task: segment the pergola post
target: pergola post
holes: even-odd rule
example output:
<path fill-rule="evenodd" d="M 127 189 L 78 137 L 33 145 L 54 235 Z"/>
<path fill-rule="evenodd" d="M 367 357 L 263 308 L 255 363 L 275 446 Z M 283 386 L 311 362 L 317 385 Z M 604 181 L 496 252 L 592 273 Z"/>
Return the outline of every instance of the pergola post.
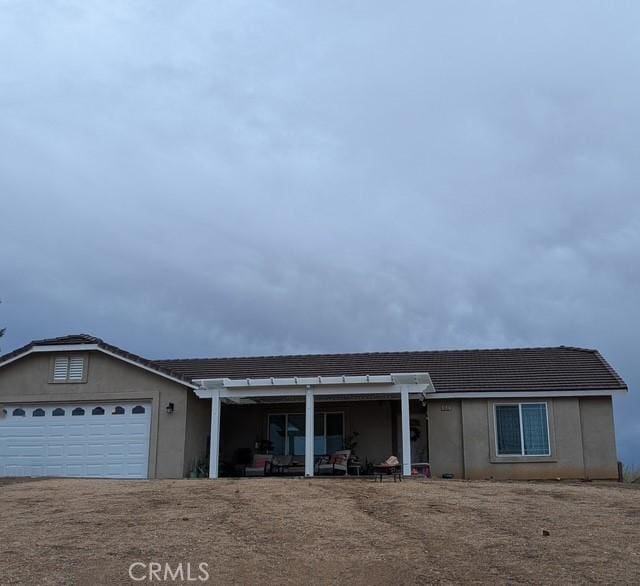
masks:
<path fill-rule="evenodd" d="M 314 476 L 314 420 L 314 396 L 313 389 L 309 384 L 306 388 L 305 415 L 305 476 L 310 477 Z"/>
<path fill-rule="evenodd" d="M 219 389 L 213 389 L 211 397 L 211 417 L 210 440 L 210 447 L 209 478 L 214 479 L 218 479 L 219 469 L 220 430 L 220 418 L 221 408 L 220 393 Z"/>
<path fill-rule="evenodd" d="M 411 476 L 411 470 L 412 466 L 411 461 L 410 425 L 409 396 L 409 388 L 405 384 L 401 388 L 401 422 L 402 444 L 402 460 L 403 476 Z"/>

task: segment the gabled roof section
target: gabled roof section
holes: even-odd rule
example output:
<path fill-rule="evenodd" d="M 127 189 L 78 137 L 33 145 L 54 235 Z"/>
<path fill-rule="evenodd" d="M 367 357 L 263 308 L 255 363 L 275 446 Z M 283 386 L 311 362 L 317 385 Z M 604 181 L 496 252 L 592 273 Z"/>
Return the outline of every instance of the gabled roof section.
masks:
<path fill-rule="evenodd" d="M 87 334 L 73 334 L 60 337 L 32 341 L 26 345 L 0 357 L 0 368 L 9 363 L 33 352 L 49 350 L 56 351 L 57 347 L 61 349 L 72 351 L 77 348 L 79 350 L 98 350 L 115 357 L 175 381 L 191 388 L 196 387 L 191 382 L 189 378 L 178 372 L 174 372 L 169 368 L 157 364 L 149 360 L 105 342 L 101 339 Z"/>
<path fill-rule="evenodd" d="M 436 392 L 458 393 L 479 392 L 498 392 L 625 391 L 628 386 L 596 350 L 561 346 L 541 348 L 460 350 L 302 355 L 223 358 L 156 360 L 154 364 L 192 379 L 245 378 L 376 375 L 394 373 L 429 372 Z"/>

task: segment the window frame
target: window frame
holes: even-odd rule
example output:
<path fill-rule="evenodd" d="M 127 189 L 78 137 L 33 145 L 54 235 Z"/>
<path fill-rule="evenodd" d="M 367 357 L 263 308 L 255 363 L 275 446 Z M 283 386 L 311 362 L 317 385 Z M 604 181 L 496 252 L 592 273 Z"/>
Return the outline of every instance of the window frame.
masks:
<path fill-rule="evenodd" d="M 86 384 L 88 379 L 89 357 L 87 352 L 77 352 L 61 353 L 53 352 L 50 359 L 49 376 L 48 384 Z M 81 379 L 69 379 L 71 358 L 81 358 L 83 362 Z M 55 370 L 56 360 L 61 358 L 67 358 L 67 367 L 66 378 L 63 380 L 55 380 Z"/>
<path fill-rule="evenodd" d="M 548 401 L 533 400 L 529 401 L 518 400 L 520 401 L 497 401 L 492 404 L 493 430 L 493 455 L 497 461 L 524 461 L 538 460 L 542 459 L 546 461 L 550 460 L 553 455 L 553 436 L 549 417 L 550 406 Z M 545 405 L 547 440 L 548 452 L 543 454 L 526 454 L 524 443 L 524 430 L 522 412 L 522 405 Z M 499 449 L 498 426 L 498 421 L 497 408 L 501 406 L 517 406 L 518 410 L 520 437 L 520 448 L 521 450 L 519 454 L 500 454 Z"/>
<path fill-rule="evenodd" d="M 315 436 L 315 417 L 319 415 L 323 415 L 325 445 L 326 447 L 327 428 L 326 421 L 327 415 L 340 415 L 342 419 L 342 440 L 343 446 L 346 436 L 346 419 L 344 411 L 314 411 L 314 449 L 315 447 L 315 438 L 320 436 Z M 271 442 L 271 428 L 270 419 L 271 417 L 282 416 L 285 418 L 285 430 L 288 430 L 288 424 L 289 416 L 305 416 L 305 412 L 282 412 L 279 411 L 267 414 L 267 423 L 266 427 L 267 431 L 267 437 Z M 285 455 L 291 455 L 295 458 L 296 454 L 289 454 L 289 441 L 285 440 L 284 444 L 285 450 Z M 314 451 L 314 457 L 328 454 L 315 454 L 315 448 Z M 303 455 L 299 455 L 296 457 L 303 457 Z"/>

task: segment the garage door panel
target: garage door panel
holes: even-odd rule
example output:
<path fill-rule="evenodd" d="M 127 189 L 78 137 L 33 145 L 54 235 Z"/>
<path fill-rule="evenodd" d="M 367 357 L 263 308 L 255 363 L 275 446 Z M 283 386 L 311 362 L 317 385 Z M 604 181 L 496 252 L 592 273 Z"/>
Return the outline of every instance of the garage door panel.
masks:
<path fill-rule="evenodd" d="M 66 426 L 59 424 L 50 424 L 48 428 L 48 433 L 50 438 L 53 437 L 64 437 L 66 434 Z"/>
<path fill-rule="evenodd" d="M 90 456 L 103 456 L 106 454 L 106 450 L 105 445 L 101 443 L 102 444 L 88 444 L 87 449 L 87 454 Z"/>
<path fill-rule="evenodd" d="M 85 425 L 81 424 L 80 425 L 76 424 L 70 424 L 67 430 L 66 434 L 68 437 L 75 438 L 79 437 L 81 438 L 87 436 L 87 429 Z"/>
<path fill-rule="evenodd" d="M 147 478 L 151 413 L 150 405 L 137 403 L 95 404 L 12 405 L 6 417 L 0 419 L 0 476 L 76 476 L 134 478 Z M 132 414 L 132 409 L 141 404 L 145 413 Z M 24 409 L 25 416 L 13 416 L 14 409 Z M 44 416 L 32 416 L 35 409 Z"/>
<path fill-rule="evenodd" d="M 139 443 L 139 444 L 132 443 L 128 445 L 128 455 L 131 456 L 138 456 L 138 457 L 146 455 L 147 448 L 146 444 Z"/>
<path fill-rule="evenodd" d="M 107 456 L 117 456 L 122 457 L 120 456 L 125 456 L 127 452 L 125 444 L 116 444 L 110 443 L 107 447 Z"/>
<path fill-rule="evenodd" d="M 107 425 L 105 424 L 90 424 L 88 430 L 91 436 L 102 436 L 106 434 L 107 432 Z"/>
<path fill-rule="evenodd" d="M 55 445 L 49 444 L 46 448 L 46 455 L 49 460 L 56 457 L 60 457 L 64 456 L 64 445 Z"/>
<path fill-rule="evenodd" d="M 86 454 L 86 444 L 68 444 L 65 449 L 65 456 L 71 458 L 80 457 L 84 457 Z"/>

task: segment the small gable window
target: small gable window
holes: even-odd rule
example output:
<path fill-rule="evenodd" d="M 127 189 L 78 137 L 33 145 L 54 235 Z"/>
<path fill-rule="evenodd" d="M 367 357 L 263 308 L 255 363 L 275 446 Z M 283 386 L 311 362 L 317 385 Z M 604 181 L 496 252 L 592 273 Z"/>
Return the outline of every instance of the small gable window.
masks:
<path fill-rule="evenodd" d="M 143 414 L 145 413 L 145 409 L 143 406 L 139 406 L 139 405 L 132 409 L 132 414 Z"/>
<path fill-rule="evenodd" d="M 92 409 L 92 415 L 103 415 L 105 414 L 105 410 L 101 407 L 96 407 Z"/>
<path fill-rule="evenodd" d="M 85 410 L 82 408 L 74 408 L 72 412 L 72 416 L 81 416 L 85 415 Z"/>
<path fill-rule="evenodd" d="M 53 410 L 52 415 L 55 416 L 64 416 L 65 414 L 65 410 L 61 408 L 57 408 Z"/>
<path fill-rule="evenodd" d="M 113 411 L 112 414 L 115 415 L 120 415 L 125 414 L 125 412 L 124 408 L 120 406 L 116 406 Z"/>
<path fill-rule="evenodd" d="M 85 355 L 81 354 L 70 355 L 61 355 L 53 357 L 51 380 L 54 383 L 81 383 L 86 382 L 86 368 L 87 360 Z"/>
<path fill-rule="evenodd" d="M 20 408 L 18 408 L 13 410 L 12 415 L 18 417 L 24 417 L 26 414 L 24 410 Z"/>
<path fill-rule="evenodd" d="M 34 410 L 32 414 L 33 417 L 41 417 L 45 416 L 45 412 L 43 409 L 39 408 L 38 408 Z"/>

